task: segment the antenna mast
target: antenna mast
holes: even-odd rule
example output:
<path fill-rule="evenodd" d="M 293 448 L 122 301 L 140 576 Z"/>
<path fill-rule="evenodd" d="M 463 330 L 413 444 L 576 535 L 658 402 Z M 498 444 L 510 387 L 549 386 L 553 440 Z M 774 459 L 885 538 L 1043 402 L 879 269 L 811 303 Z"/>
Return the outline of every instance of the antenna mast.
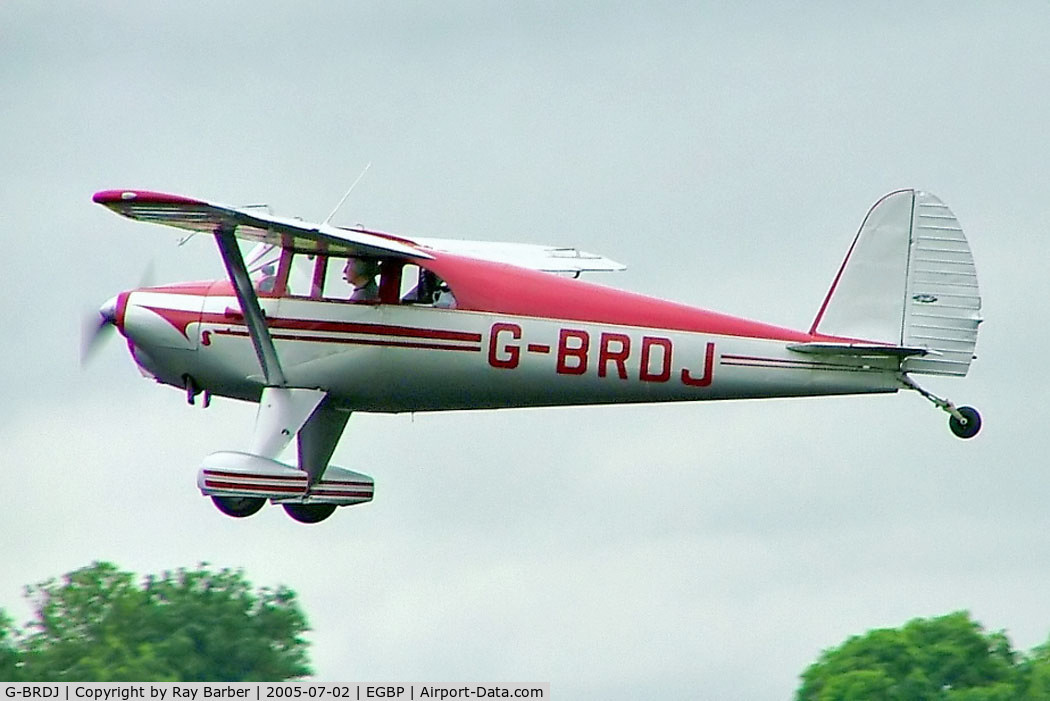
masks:
<path fill-rule="evenodd" d="M 371 166 L 371 162 L 369 162 L 361 172 L 336 206 L 324 221 L 321 226 L 327 225 L 342 206 L 353 190 L 364 176 Z"/>

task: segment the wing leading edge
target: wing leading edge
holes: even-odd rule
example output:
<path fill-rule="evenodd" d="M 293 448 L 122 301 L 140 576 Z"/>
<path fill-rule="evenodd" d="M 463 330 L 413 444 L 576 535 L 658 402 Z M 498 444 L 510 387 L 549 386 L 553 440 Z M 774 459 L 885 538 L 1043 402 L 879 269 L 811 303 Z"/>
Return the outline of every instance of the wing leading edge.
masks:
<path fill-rule="evenodd" d="M 96 193 L 92 200 L 130 219 L 161 224 L 200 233 L 215 234 L 219 229 L 231 231 L 237 238 L 291 248 L 307 252 L 323 251 L 336 255 L 384 258 L 399 257 L 430 259 L 431 255 L 408 242 L 370 232 L 344 229 L 325 224 L 317 225 L 303 221 L 176 195 L 136 190 L 108 190 Z"/>

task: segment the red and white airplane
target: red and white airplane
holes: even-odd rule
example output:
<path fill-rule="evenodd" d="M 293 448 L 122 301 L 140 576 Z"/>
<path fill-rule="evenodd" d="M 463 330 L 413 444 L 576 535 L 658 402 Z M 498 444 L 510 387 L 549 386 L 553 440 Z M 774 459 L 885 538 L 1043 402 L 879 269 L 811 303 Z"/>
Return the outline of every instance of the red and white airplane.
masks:
<path fill-rule="evenodd" d="M 197 485 L 226 514 L 244 518 L 271 500 L 301 522 L 319 522 L 339 507 L 372 500 L 373 478 L 328 463 L 352 412 L 396 412 L 876 393 L 913 389 L 950 414 L 950 429 L 963 439 L 976 435 L 982 422 L 977 412 L 928 393 L 911 378 L 917 374 L 965 376 L 974 355 L 981 305 L 972 254 L 955 215 L 940 200 L 925 191 L 901 190 L 886 195 L 869 211 L 809 330 L 783 328 L 580 281 L 580 272 L 622 270 L 622 264 L 571 248 L 395 236 L 365 229 L 321 225 L 186 197 L 132 189 L 96 192 L 93 200 L 124 216 L 215 236 L 229 279 L 148 287 L 122 292 L 102 306 L 96 332 L 113 325 L 126 337 L 132 357 L 145 375 L 209 401 L 211 394 L 260 403 L 252 441 L 244 452 L 216 452 L 203 459 Z M 276 460 L 293 439 L 297 439 L 297 465 Z M 243 255 L 238 238 L 257 244 Z"/>

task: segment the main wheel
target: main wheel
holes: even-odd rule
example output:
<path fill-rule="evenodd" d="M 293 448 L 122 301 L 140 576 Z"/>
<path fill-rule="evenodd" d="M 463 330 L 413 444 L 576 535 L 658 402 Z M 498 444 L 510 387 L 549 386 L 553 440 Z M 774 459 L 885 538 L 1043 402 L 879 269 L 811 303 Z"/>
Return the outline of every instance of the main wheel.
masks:
<path fill-rule="evenodd" d="M 265 499 L 256 497 L 234 497 L 212 496 L 212 500 L 216 507 L 223 513 L 229 516 L 237 518 L 242 518 L 250 516 L 256 513 L 262 508 L 265 503 Z"/>
<path fill-rule="evenodd" d="M 289 516 L 298 522 L 310 524 L 320 522 L 327 518 L 334 512 L 336 505 L 323 503 L 309 504 L 291 504 L 284 504 L 283 507 Z"/>
<path fill-rule="evenodd" d="M 973 438 L 979 432 L 982 423 L 981 418 L 977 410 L 968 406 L 963 406 L 958 408 L 958 412 L 964 417 L 965 421 L 961 421 L 953 415 L 949 418 L 949 425 L 951 430 L 956 436 L 965 439 Z"/>

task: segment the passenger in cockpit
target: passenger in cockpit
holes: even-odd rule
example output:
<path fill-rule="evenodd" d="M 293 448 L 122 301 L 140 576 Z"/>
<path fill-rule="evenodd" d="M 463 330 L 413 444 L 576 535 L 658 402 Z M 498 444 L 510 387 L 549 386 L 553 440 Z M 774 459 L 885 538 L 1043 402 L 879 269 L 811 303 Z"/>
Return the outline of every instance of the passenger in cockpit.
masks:
<path fill-rule="evenodd" d="M 369 302 L 377 301 L 379 296 L 379 290 L 376 278 L 379 272 L 378 261 L 355 258 L 349 258 L 343 272 L 343 277 L 354 289 L 349 300 Z"/>
<path fill-rule="evenodd" d="M 273 264 L 268 264 L 260 269 L 261 277 L 259 277 L 256 288 L 259 293 L 266 294 L 271 294 L 274 292 L 277 280 Z"/>

